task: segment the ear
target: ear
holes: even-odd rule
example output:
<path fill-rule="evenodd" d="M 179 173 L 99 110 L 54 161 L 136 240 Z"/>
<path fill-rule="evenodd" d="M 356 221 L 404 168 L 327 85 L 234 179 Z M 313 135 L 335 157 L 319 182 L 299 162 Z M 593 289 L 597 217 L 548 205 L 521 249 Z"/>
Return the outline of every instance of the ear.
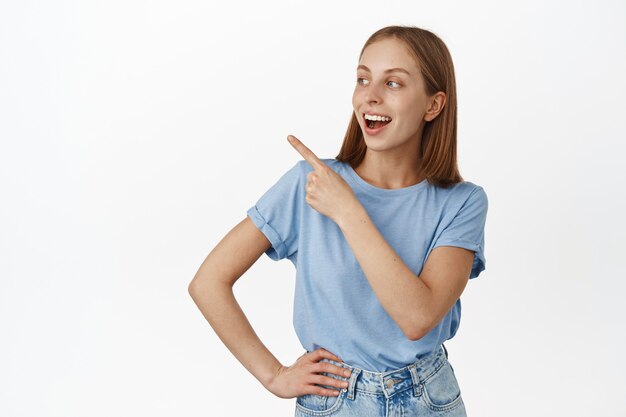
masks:
<path fill-rule="evenodd" d="M 430 99 L 429 106 L 424 116 L 424 119 L 429 122 L 435 119 L 443 109 L 445 105 L 446 101 L 446 97 L 445 93 L 440 91 L 433 95 Z"/>

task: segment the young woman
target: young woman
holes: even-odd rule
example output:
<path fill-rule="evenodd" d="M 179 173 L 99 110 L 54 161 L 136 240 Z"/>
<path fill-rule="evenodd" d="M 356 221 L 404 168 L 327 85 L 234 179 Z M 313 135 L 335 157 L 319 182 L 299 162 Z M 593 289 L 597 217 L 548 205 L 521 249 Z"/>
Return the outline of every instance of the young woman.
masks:
<path fill-rule="evenodd" d="M 485 269 L 484 234 L 488 202 L 484 188 L 463 180 L 458 171 L 456 156 L 456 91 L 453 65 L 447 47 L 434 33 L 416 27 L 392 26 L 378 30 L 367 40 L 360 54 L 352 103 L 354 110 L 338 157 L 321 159 L 292 135 L 288 141 L 303 157 L 248 210 L 246 218 L 230 231 L 208 256 L 188 288 L 194 300 L 225 345 L 268 390 L 282 398 L 296 398 L 296 416 L 424 416 L 431 415 L 464 416 L 466 412 L 461 393 L 443 343 L 454 336 L 459 326 L 461 309 L 460 297 L 468 281 Z M 294 322 L 296 333 L 306 352 L 290 366 L 283 366 L 260 341 L 233 296 L 232 285 L 264 252 L 273 260 L 288 258 L 296 267 Z"/>

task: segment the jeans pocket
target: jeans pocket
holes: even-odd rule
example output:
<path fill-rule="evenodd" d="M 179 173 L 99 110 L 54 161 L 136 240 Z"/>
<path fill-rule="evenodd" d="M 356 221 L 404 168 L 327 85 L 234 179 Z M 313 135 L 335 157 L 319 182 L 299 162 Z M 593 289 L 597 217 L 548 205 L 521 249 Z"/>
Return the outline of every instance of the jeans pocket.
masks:
<path fill-rule="evenodd" d="M 306 416 L 328 416 L 339 410 L 344 400 L 347 391 L 341 390 L 337 396 L 328 396 L 313 394 L 305 394 L 296 398 L 296 409 Z"/>
<path fill-rule="evenodd" d="M 429 408 L 434 411 L 447 411 L 456 408 L 463 404 L 459 385 L 451 366 L 447 360 L 438 370 L 422 383 L 424 401 Z"/>

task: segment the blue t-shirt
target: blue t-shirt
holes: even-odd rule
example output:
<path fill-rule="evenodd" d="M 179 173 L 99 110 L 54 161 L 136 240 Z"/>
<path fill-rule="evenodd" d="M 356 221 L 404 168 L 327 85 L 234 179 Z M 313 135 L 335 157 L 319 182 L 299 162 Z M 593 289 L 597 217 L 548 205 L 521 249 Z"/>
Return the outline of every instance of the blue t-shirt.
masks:
<path fill-rule="evenodd" d="M 383 372 L 407 366 L 454 336 L 459 326 L 461 311 L 460 298 L 438 325 L 416 342 L 408 339 L 379 302 L 341 230 L 334 221 L 312 208 L 305 200 L 307 175 L 313 168 L 303 158 L 284 174 L 246 213 L 272 244 L 265 253 L 273 260 L 289 259 L 296 268 L 293 322 L 296 333 L 304 349 L 312 351 L 322 347 L 339 356 L 349 365 L 366 370 Z M 488 202 L 486 194 L 482 187 L 466 181 L 446 189 L 429 184 L 426 180 L 408 187 L 397 189 L 378 188 L 362 179 L 349 164 L 333 159 L 322 159 L 326 164 L 345 179 L 383 237 L 413 272 L 419 275 L 431 250 L 438 246 L 456 246 L 475 251 L 475 256 L 470 278 L 475 278 L 485 269 L 484 234 Z"/>

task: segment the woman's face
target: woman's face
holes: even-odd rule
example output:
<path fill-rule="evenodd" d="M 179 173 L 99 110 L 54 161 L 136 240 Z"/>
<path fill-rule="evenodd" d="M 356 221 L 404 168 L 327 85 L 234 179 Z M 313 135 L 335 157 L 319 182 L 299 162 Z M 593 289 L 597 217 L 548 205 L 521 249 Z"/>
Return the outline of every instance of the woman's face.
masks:
<path fill-rule="evenodd" d="M 432 120 L 431 114 L 426 113 L 430 108 L 430 97 L 426 94 L 425 85 L 415 59 L 410 55 L 403 42 L 393 38 L 387 38 L 373 43 L 364 50 L 357 68 L 357 80 L 352 99 L 353 108 L 368 148 L 375 150 L 384 150 L 400 147 L 406 150 L 416 150 L 419 145 L 425 120 Z M 385 121 L 371 122 L 365 119 L 365 113 L 388 117 L 392 120 L 385 125 Z"/>

